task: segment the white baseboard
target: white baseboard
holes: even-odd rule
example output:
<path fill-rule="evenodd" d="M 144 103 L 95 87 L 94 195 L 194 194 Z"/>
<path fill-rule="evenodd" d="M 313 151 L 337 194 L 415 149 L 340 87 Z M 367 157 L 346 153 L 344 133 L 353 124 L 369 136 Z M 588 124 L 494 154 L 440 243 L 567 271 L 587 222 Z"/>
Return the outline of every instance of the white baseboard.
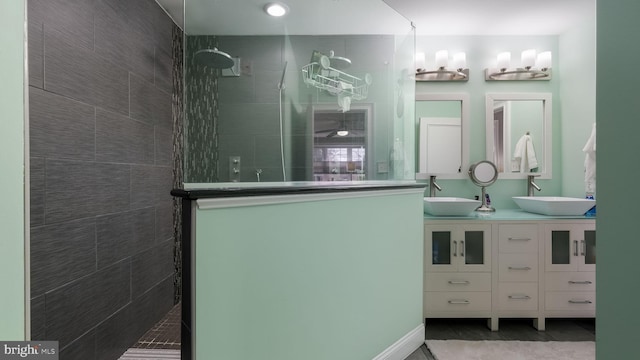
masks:
<path fill-rule="evenodd" d="M 425 329 L 424 324 L 420 324 L 420 325 L 405 335 L 374 358 L 371 360 L 404 360 L 424 343 L 425 339 Z"/>

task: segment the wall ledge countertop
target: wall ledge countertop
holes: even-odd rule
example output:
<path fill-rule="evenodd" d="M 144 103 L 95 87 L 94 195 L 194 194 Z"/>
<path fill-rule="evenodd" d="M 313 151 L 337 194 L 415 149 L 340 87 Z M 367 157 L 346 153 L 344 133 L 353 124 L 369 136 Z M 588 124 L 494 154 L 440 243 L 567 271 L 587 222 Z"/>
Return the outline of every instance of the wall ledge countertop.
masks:
<path fill-rule="evenodd" d="M 425 188 L 426 185 L 410 180 L 405 181 L 371 181 L 327 182 L 256 182 L 246 183 L 238 182 L 216 183 L 186 183 L 183 188 L 175 189 L 171 190 L 171 195 L 191 200 L 207 198 L 239 197 L 256 196 L 289 195 L 335 193 L 361 191 L 368 191 Z"/>

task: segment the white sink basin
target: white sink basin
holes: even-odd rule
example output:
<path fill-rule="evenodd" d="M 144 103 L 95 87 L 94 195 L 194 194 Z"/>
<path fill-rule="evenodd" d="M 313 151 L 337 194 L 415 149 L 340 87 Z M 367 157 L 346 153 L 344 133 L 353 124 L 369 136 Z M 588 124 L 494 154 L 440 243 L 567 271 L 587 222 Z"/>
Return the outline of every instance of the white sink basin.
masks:
<path fill-rule="evenodd" d="M 582 215 L 594 206 L 595 206 L 595 200 L 591 199 L 587 199 L 566 197 L 559 197 L 542 196 L 538 197 L 513 197 L 514 202 L 523 210 L 529 212 L 546 215 L 564 216 L 575 215 Z"/>
<path fill-rule="evenodd" d="M 436 216 L 465 216 L 470 214 L 481 205 L 481 201 L 454 197 L 424 197 L 424 212 Z"/>

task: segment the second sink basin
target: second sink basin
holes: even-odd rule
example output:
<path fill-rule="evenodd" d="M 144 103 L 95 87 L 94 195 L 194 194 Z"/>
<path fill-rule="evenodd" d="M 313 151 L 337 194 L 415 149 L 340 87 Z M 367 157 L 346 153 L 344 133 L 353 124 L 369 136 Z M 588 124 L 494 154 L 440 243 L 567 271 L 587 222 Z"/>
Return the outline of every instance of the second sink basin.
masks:
<path fill-rule="evenodd" d="M 582 215 L 591 208 L 596 205 L 594 199 L 588 199 L 565 197 L 540 196 L 538 197 L 513 197 L 514 202 L 523 210 L 529 212 L 546 215 L 563 216 L 578 215 Z"/>
<path fill-rule="evenodd" d="M 436 216 L 466 216 L 470 214 L 481 205 L 481 201 L 463 198 L 451 197 L 424 197 L 424 212 Z"/>

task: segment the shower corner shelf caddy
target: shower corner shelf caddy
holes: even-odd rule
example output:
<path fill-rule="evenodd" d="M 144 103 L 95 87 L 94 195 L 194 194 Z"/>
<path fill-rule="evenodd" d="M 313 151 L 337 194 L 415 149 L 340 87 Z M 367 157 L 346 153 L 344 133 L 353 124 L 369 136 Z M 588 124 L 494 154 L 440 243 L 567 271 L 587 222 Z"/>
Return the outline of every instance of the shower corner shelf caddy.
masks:
<path fill-rule="evenodd" d="M 368 87 L 372 82 L 372 78 L 370 74 L 366 74 L 364 79 L 356 77 L 331 67 L 316 62 L 312 62 L 302 67 L 302 71 L 304 83 L 315 87 L 322 90 L 326 90 L 330 93 L 334 95 L 346 96 L 350 97 L 354 100 L 361 100 L 366 99 L 368 92 Z"/>

